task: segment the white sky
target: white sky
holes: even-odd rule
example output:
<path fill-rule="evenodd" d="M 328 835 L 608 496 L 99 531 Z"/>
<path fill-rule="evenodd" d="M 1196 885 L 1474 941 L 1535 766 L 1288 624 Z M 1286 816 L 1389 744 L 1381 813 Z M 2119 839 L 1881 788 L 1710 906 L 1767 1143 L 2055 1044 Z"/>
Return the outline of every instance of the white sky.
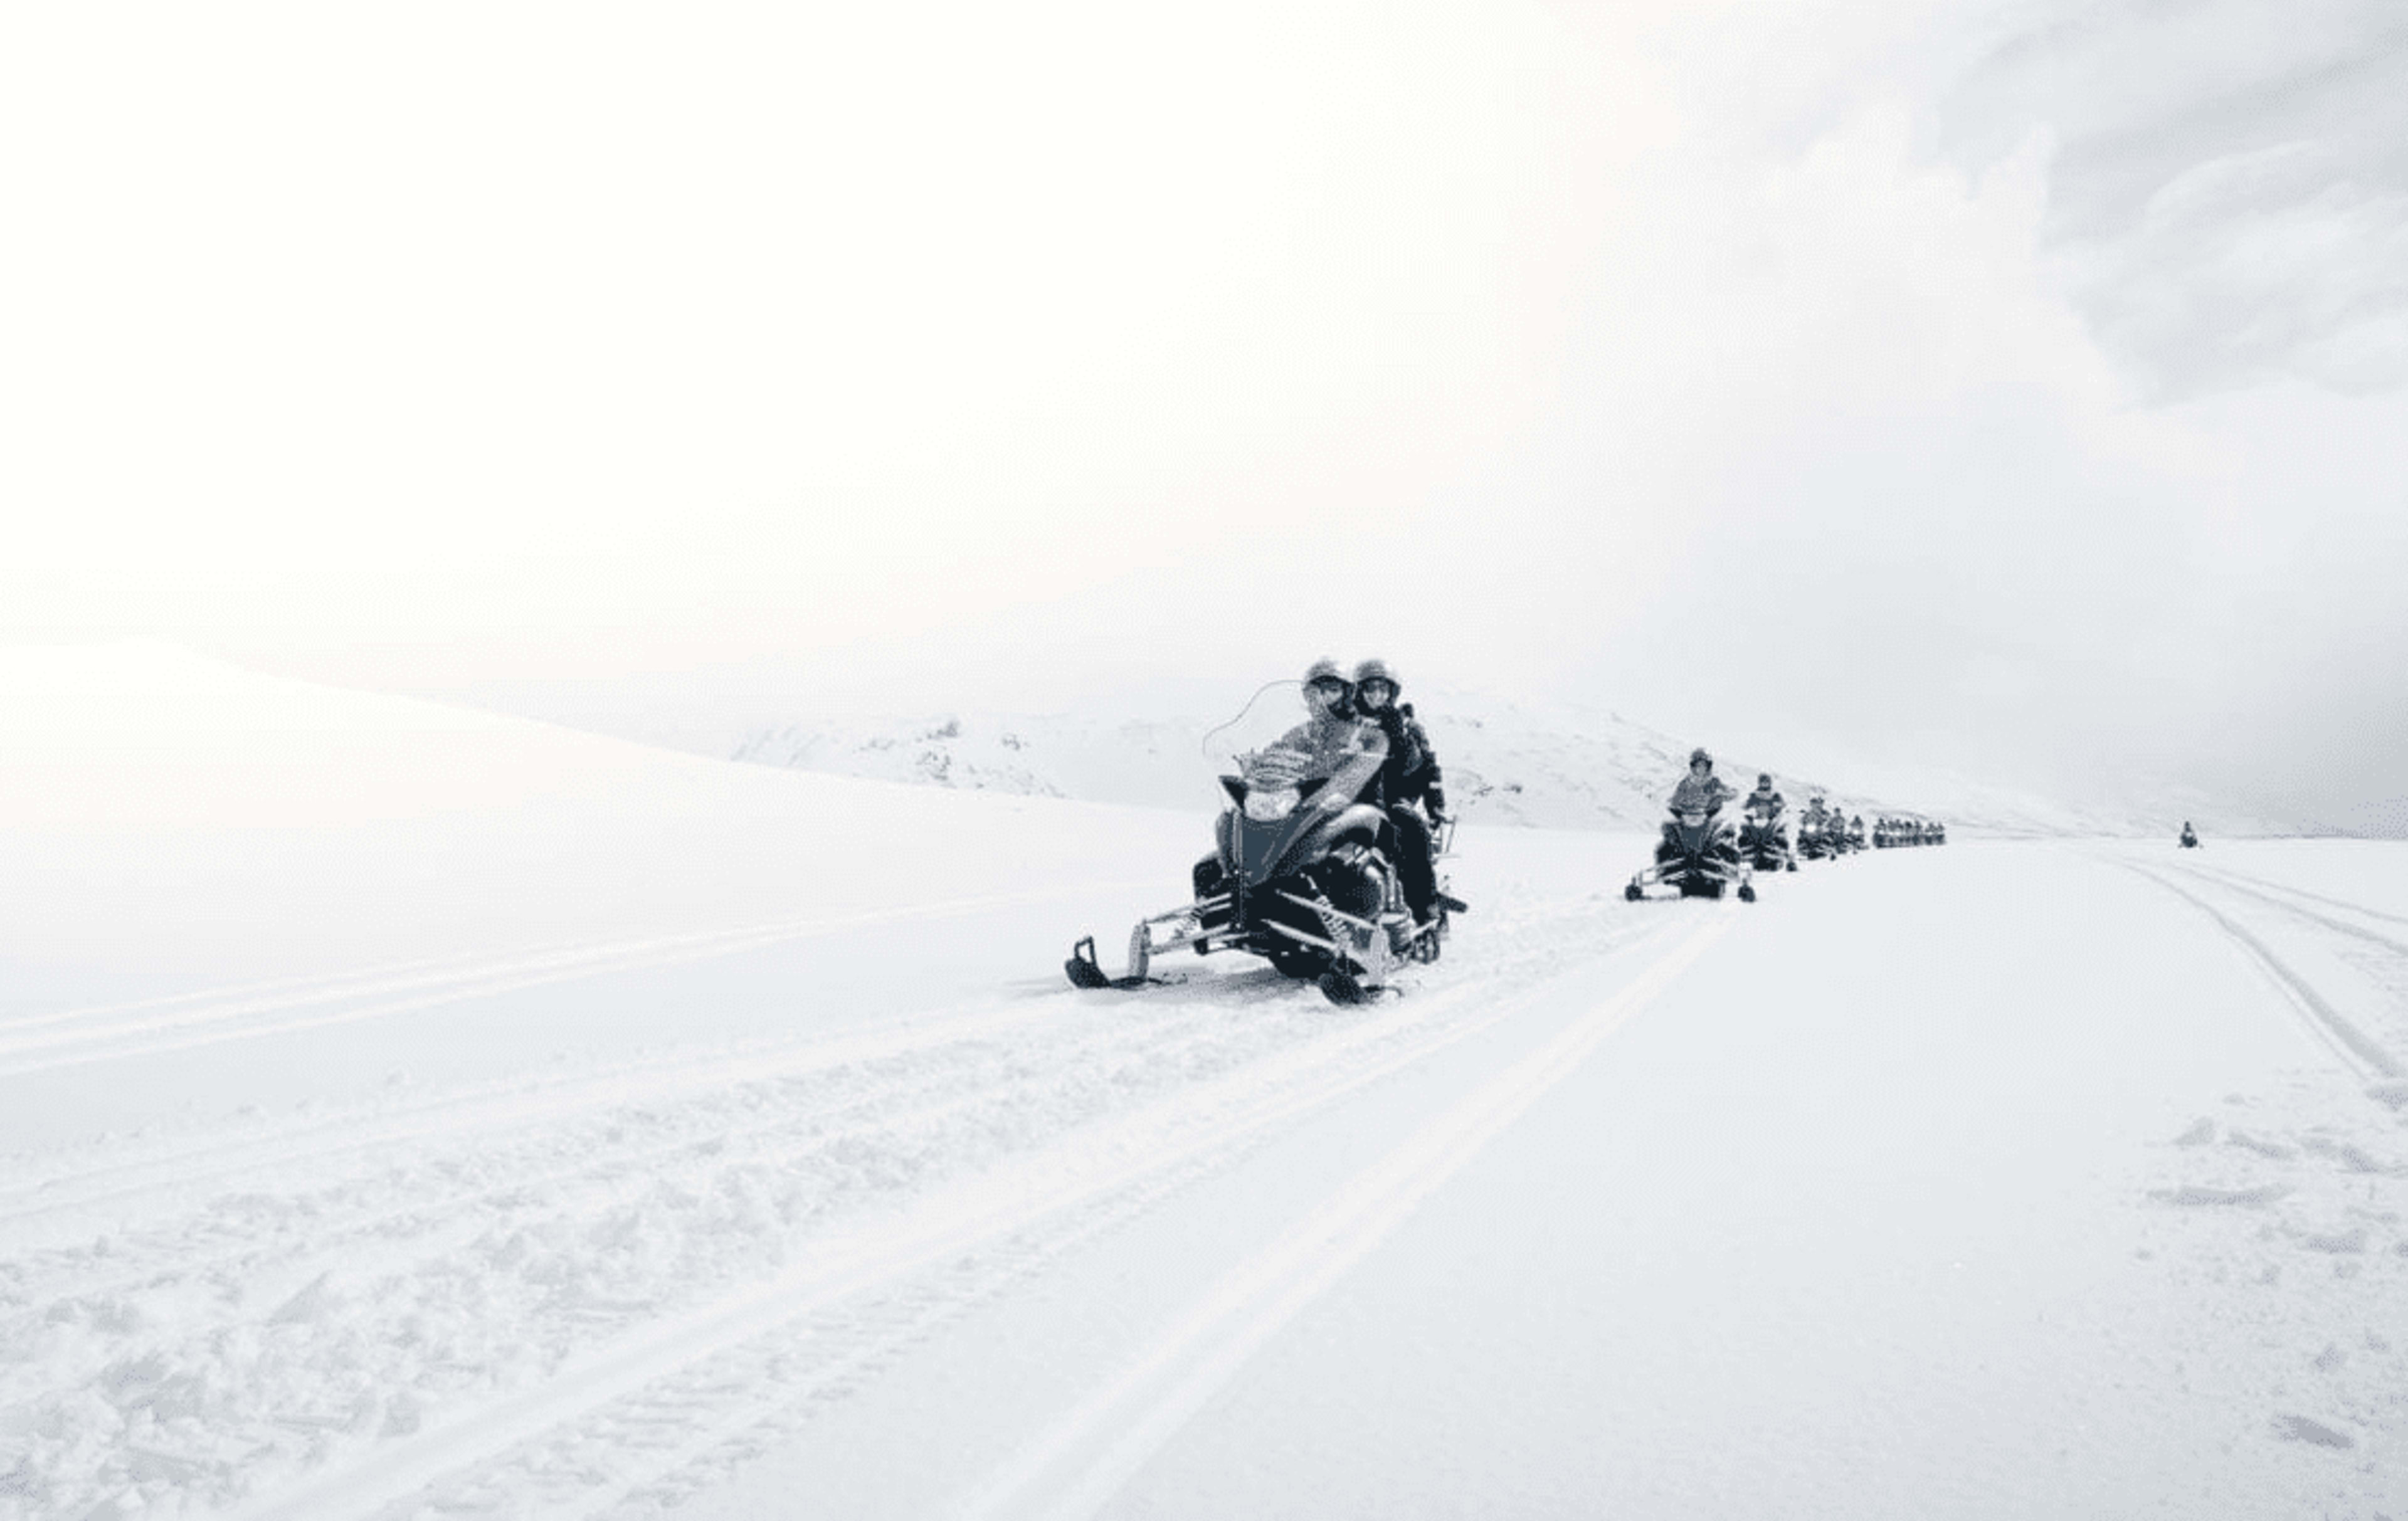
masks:
<path fill-rule="evenodd" d="M 2408 42 L 2395 4 L 1413 5 L 1337 7 L 16 7 L 0 16 L 0 639 L 156 636 L 335 682 L 469 693 L 576 682 L 636 704 L 675 673 L 883 705 L 1054 703 L 1127 682 L 1278 673 L 1328 649 L 1518 696 L 1569 696 L 1764 753 L 1786 737 L 2057 779 L 2134 763 L 2316 810 L 2408 792 Z"/>

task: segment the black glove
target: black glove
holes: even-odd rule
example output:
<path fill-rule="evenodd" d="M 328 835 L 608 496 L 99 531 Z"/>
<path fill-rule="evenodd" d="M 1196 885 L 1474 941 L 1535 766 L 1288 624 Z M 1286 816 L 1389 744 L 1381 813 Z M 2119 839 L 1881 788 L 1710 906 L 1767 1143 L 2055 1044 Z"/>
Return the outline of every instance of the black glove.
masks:
<path fill-rule="evenodd" d="M 1442 788 L 1433 785 L 1425 794 L 1425 806 L 1432 822 L 1436 824 L 1443 822 L 1446 807 Z"/>

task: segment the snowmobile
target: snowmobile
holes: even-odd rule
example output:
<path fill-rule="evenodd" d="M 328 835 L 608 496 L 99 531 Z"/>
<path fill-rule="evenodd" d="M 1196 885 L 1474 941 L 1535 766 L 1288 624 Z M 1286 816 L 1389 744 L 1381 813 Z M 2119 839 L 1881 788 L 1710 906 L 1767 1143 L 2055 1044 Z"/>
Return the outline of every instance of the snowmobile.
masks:
<path fill-rule="evenodd" d="M 1735 885 L 1741 901 L 1756 901 L 1752 868 L 1742 858 L 1734 831 L 1717 810 L 1677 810 L 1665 826 L 1656 851 L 1656 864 L 1634 876 L 1626 888 L 1626 898 L 1636 902 L 1645 897 L 1649 887 L 1660 885 L 1674 887 L 1679 897 L 1722 897 L 1725 888 Z"/>
<path fill-rule="evenodd" d="M 2186 822 L 2179 837 L 2179 847 L 2186 849 L 2200 848 L 2200 839 L 2194 828 L 2189 823 Z"/>
<path fill-rule="evenodd" d="M 1785 832 L 1778 821 L 1759 813 L 1750 812 L 1744 816 L 1738 836 L 1738 848 L 1756 871 L 1797 870 L 1798 867 Z"/>
<path fill-rule="evenodd" d="M 1852 852 L 1861 852 L 1867 848 L 1866 830 L 1861 819 L 1857 817 L 1849 824 L 1845 836 L 1846 848 Z"/>
<path fill-rule="evenodd" d="M 1116 978 L 1100 967 L 1092 936 L 1079 940 L 1064 969 L 1071 983 L 1083 989 L 1139 987 L 1162 981 L 1150 975 L 1154 958 L 1168 950 L 1236 951 L 1264 956 L 1284 976 L 1315 982 L 1330 1001 L 1351 1005 L 1376 996 L 1402 966 L 1438 960 L 1451 913 L 1463 908 L 1440 880 L 1432 918 L 1418 925 L 1406 905 L 1398 871 L 1380 842 L 1393 837 L 1382 810 L 1354 800 L 1334 810 L 1312 806 L 1325 779 L 1296 779 L 1292 753 L 1276 751 L 1249 758 L 1242 774 L 1219 779 L 1230 800 L 1216 825 L 1216 850 L 1193 867 L 1193 902 L 1139 922 L 1129 937 L 1127 971 Z M 1453 837 L 1452 820 L 1431 845 L 1434 860 L 1447 854 Z"/>
<path fill-rule="evenodd" d="M 1828 859 L 1835 854 L 1823 823 L 1819 818 L 1809 816 L 1801 821 L 1796 839 L 1796 854 L 1800 859 L 1809 860 Z"/>

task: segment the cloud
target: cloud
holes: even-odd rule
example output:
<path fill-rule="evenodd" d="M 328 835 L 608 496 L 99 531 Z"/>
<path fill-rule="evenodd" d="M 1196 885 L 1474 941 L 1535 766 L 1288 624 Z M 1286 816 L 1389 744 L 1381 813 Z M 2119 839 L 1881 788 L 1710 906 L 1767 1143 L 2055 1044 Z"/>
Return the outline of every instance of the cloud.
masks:
<path fill-rule="evenodd" d="M 319 677 L 435 688 L 513 681 L 664 682 L 715 665 L 737 691 L 869 689 L 896 703 L 1039 702 L 1091 685 L 1293 669 L 1301 653 L 1383 652 L 1431 678 L 1512 695 L 1563 692 L 1698 734 L 1756 723 L 1768 754 L 1784 733 L 2074 770 L 2146 755 L 2264 781 L 2308 771 L 2237 717 L 2280 710 L 2332 744 L 2408 567 L 2400 538 L 2402 162 L 2396 29 L 2372 6 L 1738 3 L 1670 8 L 1410 4 L 742 8 L 698 17 L 438 5 L 380 17 L 162 7 L 122 28 L 51 7 L 0 47 L 0 174 L 31 237 L 0 245 L 0 497 L 15 511 L 0 627 L 19 634 L 154 632 Z M 2408 764 L 2408 740 L 2375 736 L 2369 765 Z M 2286 708 L 2305 669 L 2330 695 Z"/>
<path fill-rule="evenodd" d="M 2048 245 L 2071 294 L 2101 339 L 2161 396 L 2180 397 L 2293 376 L 2348 393 L 2385 390 L 2408 380 L 2408 21 L 2387 0 L 2314 0 L 2274 7 L 2234 0 L 2192 0 L 2179 4 L 2001 6 L 1989 14 L 1999 39 L 1940 93 L 1937 104 L 1954 144 L 1977 155 L 2043 123 L 2054 136 Z"/>

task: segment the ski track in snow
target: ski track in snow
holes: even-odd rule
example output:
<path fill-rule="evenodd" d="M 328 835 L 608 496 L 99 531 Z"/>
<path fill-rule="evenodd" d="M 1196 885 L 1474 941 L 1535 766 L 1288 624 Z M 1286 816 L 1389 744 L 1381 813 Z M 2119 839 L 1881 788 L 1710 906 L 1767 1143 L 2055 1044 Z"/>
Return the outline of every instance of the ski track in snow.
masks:
<path fill-rule="evenodd" d="M 2408 1091 L 2395 1049 L 2367 1036 L 2360 1023 L 2397 1041 L 2408 1027 L 2408 945 L 2364 924 L 2399 916 L 2227 869 L 2162 862 L 2138 871 L 2204 911 L 2332 1050 L 2340 1069 L 2311 1067 L 2281 1075 L 2268 1090 L 2227 1095 L 2225 1114 L 2200 1117 L 2170 1142 L 2151 1200 L 2161 1211 L 2135 1255 L 2163 1261 L 2170 1292 L 2203 1294 L 2223 1306 L 2219 1325 L 2204 1326 L 2172 1354 L 2209 1381 L 2223 1375 L 2220 1343 L 2235 1334 L 2291 1351 L 2293 1373 L 2246 1392 L 2266 1413 L 2262 1437 L 2328 1455 L 2335 1466 L 2319 1514 L 2372 1517 L 2404 1514 L 2401 1496 L 2388 1488 L 2408 1456 L 2408 1324 L 2400 1312 L 2408 1295 Z"/>
<path fill-rule="evenodd" d="M 1484 915 L 1478 950 L 1440 964 L 1411 997 L 1346 1012 L 1270 974 L 1213 975 L 1144 995 L 1000 999 L 820 1040 L 694 1054 L 188 1139 L 166 1155 L 124 1158 L 122 1145 L 43 1160 L 50 1175 L 0 1197 L 0 1405 L 17 1413 L 19 1461 L 0 1473 L 0 1517 L 185 1513 L 233 1506 L 252 1516 L 647 1514 L 710 1482 L 938 1326 L 1060 1253 L 1319 1111 L 1505 1020 L 1602 956 L 1672 925 L 1599 898 Z M 418 978 L 416 999 L 472 996 L 498 979 L 574 976 L 748 948 L 758 935 L 826 932 L 816 921 L 714 937 L 670 937 L 477 967 L 395 970 L 99 1013 L 138 1015 L 122 1051 L 317 1001 L 321 1018 L 373 1017 L 335 1004 Z"/>

